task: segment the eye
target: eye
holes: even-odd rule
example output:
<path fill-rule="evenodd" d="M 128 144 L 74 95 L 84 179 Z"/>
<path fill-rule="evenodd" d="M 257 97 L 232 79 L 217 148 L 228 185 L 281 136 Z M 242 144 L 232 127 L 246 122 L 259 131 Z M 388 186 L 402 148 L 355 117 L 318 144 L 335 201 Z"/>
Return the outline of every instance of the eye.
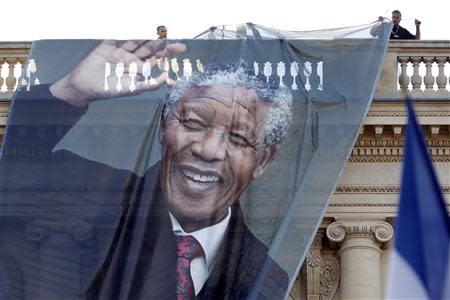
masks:
<path fill-rule="evenodd" d="M 251 145 L 247 139 L 241 135 L 236 133 L 231 132 L 229 135 L 230 140 L 232 143 L 242 147 L 246 147 L 251 146 Z"/>
<path fill-rule="evenodd" d="M 197 131 L 207 128 L 207 125 L 203 122 L 197 119 L 194 119 L 191 118 L 187 119 L 180 119 L 180 121 L 186 129 Z"/>

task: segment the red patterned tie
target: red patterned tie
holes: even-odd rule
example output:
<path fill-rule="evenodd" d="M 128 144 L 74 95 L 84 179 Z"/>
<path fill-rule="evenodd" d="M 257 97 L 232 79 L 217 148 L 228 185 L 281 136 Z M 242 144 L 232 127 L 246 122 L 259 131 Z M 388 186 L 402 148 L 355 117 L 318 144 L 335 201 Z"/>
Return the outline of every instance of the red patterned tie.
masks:
<path fill-rule="evenodd" d="M 190 270 L 191 261 L 195 258 L 204 255 L 202 247 L 199 243 L 194 237 L 190 236 L 177 236 L 177 266 L 176 270 L 177 274 L 177 300 L 182 300 L 195 299 L 195 292 L 193 282 L 191 277 Z"/>

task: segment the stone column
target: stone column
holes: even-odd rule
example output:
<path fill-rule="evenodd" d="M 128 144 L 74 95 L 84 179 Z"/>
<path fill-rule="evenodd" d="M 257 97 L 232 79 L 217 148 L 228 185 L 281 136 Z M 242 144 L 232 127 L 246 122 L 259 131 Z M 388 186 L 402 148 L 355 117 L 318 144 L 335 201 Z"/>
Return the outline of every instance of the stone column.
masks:
<path fill-rule="evenodd" d="M 327 227 L 326 234 L 330 241 L 341 244 L 339 252 L 341 266 L 340 299 L 381 299 L 382 295 L 381 288 L 380 257 L 381 251 L 380 246 L 391 239 L 393 234 L 393 229 L 391 225 L 383 221 L 346 221 L 334 222 Z"/>

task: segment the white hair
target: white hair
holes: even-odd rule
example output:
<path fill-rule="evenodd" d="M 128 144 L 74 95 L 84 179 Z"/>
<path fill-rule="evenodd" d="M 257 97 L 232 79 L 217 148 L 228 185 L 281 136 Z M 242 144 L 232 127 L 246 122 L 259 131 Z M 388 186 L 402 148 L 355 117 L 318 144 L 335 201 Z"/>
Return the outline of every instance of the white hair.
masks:
<path fill-rule="evenodd" d="M 265 124 L 265 130 L 264 145 L 268 147 L 279 144 L 287 134 L 288 129 L 292 116 L 291 110 L 292 100 L 292 93 L 288 88 L 268 83 L 250 74 L 246 68 L 242 66 L 227 65 L 221 67 L 215 66 L 211 67 L 203 73 L 195 73 L 188 79 L 184 78 L 177 83 L 168 95 L 165 100 L 164 108 L 161 117 L 165 118 L 176 102 L 194 87 L 220 85 L 226 85 L 234 87 L 241 87 L 254 90 L 257 94 L 259 99 L 270 104 L 270 106 Z"/>

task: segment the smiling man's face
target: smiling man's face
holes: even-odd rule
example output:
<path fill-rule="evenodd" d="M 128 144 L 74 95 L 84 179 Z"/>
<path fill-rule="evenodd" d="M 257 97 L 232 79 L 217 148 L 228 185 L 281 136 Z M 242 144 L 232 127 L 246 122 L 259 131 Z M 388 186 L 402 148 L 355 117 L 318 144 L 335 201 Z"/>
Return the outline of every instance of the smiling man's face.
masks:
<path fill-rule="evenodd" d="M 269 105 L 259 100 L 255 91 L 237 87 L 219 85 L 217 86 L 192 88 L 177 102 L 168 114 L 162 126 L 161 134 L 162 152 L 161 175 L 162 188 L 170 210 L 187 232 L 217 223 L 226 216 L 228 209 L 240 196 L 252 180 L 262 175 L 275 155 L 275 149 L 264 148 L 265 119 Z"/>

